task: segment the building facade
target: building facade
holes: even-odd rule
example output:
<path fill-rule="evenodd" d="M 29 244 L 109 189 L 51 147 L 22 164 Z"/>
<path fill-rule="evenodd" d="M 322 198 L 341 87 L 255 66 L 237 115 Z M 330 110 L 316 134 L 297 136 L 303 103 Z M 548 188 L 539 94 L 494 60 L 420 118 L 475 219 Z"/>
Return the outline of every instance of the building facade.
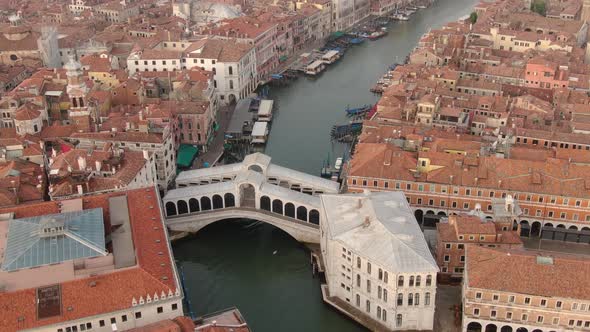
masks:
<path fill-rule="evenodd" d="M 400 192 L 393 193 L 377 193 L 329 195 L 320 196 L 322 205 L 321 242 L 321 250 L 325 269 L 327 285 L 323 290 L 325 301 L 354 316 L 363 317 L 360 321 L 372 329 L 403 330 L 433 330 L 434 302 L 436 294 L 436 276 L 438 269 L 404 195 Z"/>

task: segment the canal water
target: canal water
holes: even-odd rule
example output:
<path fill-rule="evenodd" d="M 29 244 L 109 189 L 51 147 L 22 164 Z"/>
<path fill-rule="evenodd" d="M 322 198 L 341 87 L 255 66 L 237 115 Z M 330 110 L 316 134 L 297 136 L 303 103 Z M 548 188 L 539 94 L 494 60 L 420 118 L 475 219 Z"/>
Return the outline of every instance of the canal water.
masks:
<path fill-rule="evenodd" d="M 196 316 L 233 306 L 238 307 L 255 332 L 293 331 L 320 332 L 349 332 L 366 330 L 322 303 L 318 279 L 312 278 L 308 251 L 288 235 L 273 227 L 260 222 L 227 220 L 210 225 L 195 235 L 173 244 L 175 258 L 183 273 L 192 310 Z M 439 0 L 436 4 L 413 15 L 409 21 L 391 23 L 388 36 L 376 41 L 368 41 L 349 50 L 342 59 L 315 79 L 300 78 L 287 87 L 270 89 L 270 96 L 278 105 L 265 153 L 270 155 L 275 163 L 319 176 L 323 162 L 329 157 L 331 162 L 345 152 L 345 145 L 330 143 L 331 125 L 347 123 L 344 108 L 376 102 L 377 98 L 368 90 L 391 64 L 402 61 L 415 46 L 422 34 L 445 23 L 469 14 L 478 0 Z"/>

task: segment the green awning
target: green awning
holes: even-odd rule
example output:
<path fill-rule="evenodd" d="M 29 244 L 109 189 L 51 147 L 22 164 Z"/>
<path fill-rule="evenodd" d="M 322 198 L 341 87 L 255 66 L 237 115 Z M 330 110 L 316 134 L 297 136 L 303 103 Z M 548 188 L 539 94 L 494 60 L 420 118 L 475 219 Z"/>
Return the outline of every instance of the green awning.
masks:
<path fill-rule="evenodd" d="M 198 147 L 196 147 L 192 145 L 185 144 L 181 144 L 179 149 L 177 161 L 177 165 L 181 167 L 190 167 L 193 161 L 197 155 L 199 150 Z"/>
<path fill-rule="evenodd" d="M 337 31 L 333 33 L 332 33 L 330 37 L 331 40 L 337 39 L 343 36 L 344 36 L 344 32 L 342 31 Z"/>
<path fill-rule="evenodd" d="M 280 55 L 279 62 L 283 62 L 287 60 L 288 58 L 288 56 L 286 55 L 282 55 L 281 57 Z"/>

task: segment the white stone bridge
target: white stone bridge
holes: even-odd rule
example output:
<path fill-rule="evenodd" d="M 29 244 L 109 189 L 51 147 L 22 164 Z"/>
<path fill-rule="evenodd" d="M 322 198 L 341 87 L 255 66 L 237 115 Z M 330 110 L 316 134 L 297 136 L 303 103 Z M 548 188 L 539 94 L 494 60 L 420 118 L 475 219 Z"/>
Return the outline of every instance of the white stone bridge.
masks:
<path fill-rule="evenodd" d="M 319 195 L 323 193 L 339 193 L 339 183 L 272 164 L 270 157 L 260 153 L 256 153 L 247 156 L 242 163 L 226 165 L 210 168 L 186 171 L 179 174 L 176 180 L 177 188 L 169 191 L 163 198 L 168 228 L 175 231 L 196 232 L 214 222 L 225 219 L 242 218 L 259 220 L 278 227 L 300 242 L 319 243 L 320 204 Z"/>

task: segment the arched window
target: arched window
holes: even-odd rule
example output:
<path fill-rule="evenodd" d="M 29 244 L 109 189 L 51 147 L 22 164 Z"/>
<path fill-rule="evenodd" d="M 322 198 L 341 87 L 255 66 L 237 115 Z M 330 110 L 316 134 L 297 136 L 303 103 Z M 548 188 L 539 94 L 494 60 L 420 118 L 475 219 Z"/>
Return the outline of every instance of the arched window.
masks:
<path fill-rule="evenodd" d="M 191 213 L 200 211 L 199 202 L 197 199 L 193 198 L 189 199 L 189 210 Z"/>
<path fill-rule="evenodd" d="M 297 219 L 302 221 L 306 221 L 308 220 L 307 213 L 307 208 L 304 206 L 299 206 L 297 209 Z"/>
<path fill-rule="evenodd" d="M 414 305 L 417 306 L 419 305 L 420 298 L 420 294 L 419 293 L 415 293 L 414 300 Z"/>
<path fill-rule="evenodd" d="M 415 287 L 416 285 L 416 287 L 420 287 L 421 281 L 421 276 L 417 276 L 416 279 Z"/>
<path fill-rule="evenodd" d="M 387 311 L 384 309 L 383 308 L 382 315 L 382 319 L 383 321 L 387 321 Z"/>
<path fill-rule="evenodd" d="M 235 196 L 231 193 L 226 193 L 224 196 L 225 207 L 235 207 Z"/>
<path fill-rule="evenodd" d="M 378 271 L 378 276 L 379 280 L 383 280 L 383 272 L 381 268 L 379 268 Z"/>
<path fill-rule="evenodd" d="M 426 286 L 431 286 L 432 282 L 432 276 L 430 275 L 429 274 L 426 278 Z"/>
<path fill-rule="evenodd" d="M 398 287 L 403 287 L 404 285 L 404 277 L 400 275 L 398 278 Z"/>
<path fill-rule="evenodd" d="M 381 317 L 381 307 L 379 306 L 377 306 L 377 318 L 380 319 Z"/>
<path fill-rule="evenodd" d="M 402 306 L 403 304 L 403 295 L 402 293 L 398 293 L 397 298 L 397 304 L 398 306 Z"/>
<path fill-rule="evenodd" d="M 314 224 L 319 225 L 320 219 L 319 213 L 317 210 L 313 209 L 314 210 L 310 210 L 309 215 L 309 222 Z"/>
<path fill-rule="evenodd" d="M 402 314 L 397 314 L 396 317 L 396 327 L 401 327 L 403 322 L 402 319 Z"/>
<path fill-rule="evenodd" d="M 382 297 L 382 287 L 380 286 L 378 286 L 378 299 L 381 299 Z"/>
<path fill-rule="evenodd" d="M 409 282 L 409 286 L 411 287 L 414 286 L 414 276 L 410 276 Z"/>
<path fill-rule="evenodd" d="M 357 257 L 357 268 L 360 269 L 361 267 L 361 258 L 359 257 Z"/>
<path fill-rule="evenodd" d="M 369 262 L 367 262 L 367 272 L 370 276 L 371 272 L 371 263 Z"/>
<path fill-rule="evenodd" d="M 188 212 L 188 206 L 186 202 L 187 201 L 181 200 L 180 199 L 177 203 L 178 210 L 178 214 L 187 214 Z"/>
<path fill-rule="evenodd" d="M 176 205 L 172 202 L 167 202 L 166 205 L 166 214 L 168 217 L 171 216 L 177 215 Z"/>
<path fill-rule="evenodd" d="M 383 279 L 384 283 L 386 283 L 387 285 L 388 281 L 388 273 L 386 270 L 384 273 L 384 277 Z"/>
<path fill-rule="evenodd" d="M 279 199 L 275 199 L 272 203 L 272 212 L 283 215 L 283 202 Z"/>
<path fill-rule="evenodd" d="M 370 293 L 371 291 L 371 282 L 368 278 L 366 281 L 367 291 L 367 293 Z"/>
<path fill-rule="evenodd" d="M 412 306 L 413 304 L 413 294 L 411 293 L 409 294 L 408 295 L 408 306 Z"/>
<path fill-rule="evenodd" d="M 208 197 L 207 196 L 203 196 L 202 198 L 201 196 L 201 210 L 204 211 L 211 210 L 211 199 Z"/>
<path fill-rule="evenodd" d="M 361 287 L 361 278 L 360 274 L 357 274 L 357 287 Z"/>
<path fill-rule="evenodd" d="M 358 293 L 356 296 L 356 303 L 357 307 L 360 307 L 360 296 Z"/>
<path fill-rule="evenodd" d="M 223 200 L 221 196 L 216 194 L 216 195 L 213 196 L 213 209 L 219 209 L 223 208 Z"/>
<path fill-rule="evenodd" d="M 368 300 L 366 300 L 366 310 L 369 314 L 370 312 L 370 301 Z"/>
<path fill-rule="evenodd" d="M 387 300 L 388 294 L 387 289 L 384 288 L 383 291 L 383 301 L 386 302 L 387 302 Z"/>
<path fill-rule="evenodd" d="M 294 204 L 290 203 L 286 203 L 288 204 L 285 204 L 285 216 L 293 218 L 295 218 L 295 208 Z"/>
<path fill-rule="evenodd" d="M 260 199 L 260 207 L 262 210 L 271 211 L 271 202 L 269 197 L 267 196 L 262 196 Z"/>
<path fill-rule="evenodd" d="M 430 294 L 428 291 L 426 294 L 425 292 L 425 297 L 424 302 L 425 306 L 431 305 L 430 304 Z"/>

